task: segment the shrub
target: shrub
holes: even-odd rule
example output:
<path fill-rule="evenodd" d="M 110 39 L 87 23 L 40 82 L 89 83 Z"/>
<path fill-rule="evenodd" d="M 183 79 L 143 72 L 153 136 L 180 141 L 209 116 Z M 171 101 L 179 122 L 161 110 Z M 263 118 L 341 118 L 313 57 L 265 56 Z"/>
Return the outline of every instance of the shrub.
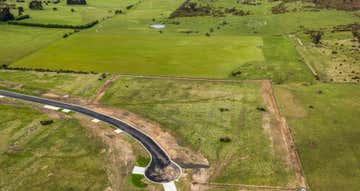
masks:
<path fill-rule="evenodd" d="M 67 4 L 70 5 L 86 5 L 87 4 L 86 0 L 67 0 Z"/>
<path fill-rule="evenodd" d="M 122 10 L 117 10 L 116 9 L 115 14 L 122 14 L 123 13 Z"/>
<path fill-rule="evenodd" d="M 52 124 L 54 121 L 52 120 L 43 120 L 39 122 L 41 123 L 40 124 L 44 126 Z"/>
<path fill-rule="evenodd" d="M 357 30 L 352 30 L 352 34 L 354 38 L 356 38 L 359 43 L 360 43 L 360 32 Z"/>
<path fill-rule="evenodd" d="M 40 1 L 34 0 L 30 2 L 29 7 L 30 9 L 35 10 L 42 10 L 43 9 L 42 2 Z"/>
<path fill-rule="evenodd" d="M 131 4 L 131 5 L 126 6 L 127 11 L 128 10 L 134 7 L 135 6 Z"/>
<path fill-rule="evenodd" d="M 27 19 L 31 17 L 28 15 L 22 15 L 15 18 L 16 21 Z"/>
<path fill-rule="evenodd" d="M 24 8 L 20 6 L 18 8 L 18 16 L 21 16 L 23 13 L 24 12 Z"/>
<path fill-rule="evenodd" d="M 222 137 L 219 139 L 221 143 L 222 142 L 226 143 L 231 142 L 231 139 L 230 138 L 226 136 L 227 137 Z"/>
<path fill-rule="evenodd" d="M 322 37 L 324 34 L 324 32 L 322 31 L 306 31 L 305 33 L 310 35 L 310 39 L 311 38 L 313 43 L 317 45 L 318 44 L 320 44 Z"/>
<path fill-rule="evenodd" d="M 258 106 L 256 109 L 259 111 L 265 112 L 266 110 L 264 107 Z"/>

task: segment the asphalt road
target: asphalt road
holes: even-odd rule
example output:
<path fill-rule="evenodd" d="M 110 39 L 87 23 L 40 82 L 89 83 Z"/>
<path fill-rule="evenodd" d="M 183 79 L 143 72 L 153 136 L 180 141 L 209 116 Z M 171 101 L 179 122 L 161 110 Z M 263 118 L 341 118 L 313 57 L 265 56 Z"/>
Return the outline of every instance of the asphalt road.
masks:
<path fill-rule="evenodd" d="M 0 90 L 0 95 L 37 103 L 59 107 L 65 109 L 67 109 L 95 118 L 112 125 L 126 132 L 132 137 L 141 143 L 147 150 L 150 154 L 152 159 L 150 165 L 146 168 L 145 175 L 150 181 L 161 183 L 166 182 L 172 181 L 170 177 L 164 178 L 160 177 L 166 177 L 166 175 L 162 176 L 158 175 L 166 170 L 161 169 L 164 169 L 170 166 L 173 168 L 179 168 L 177 172 L 181 172 L 180 167 L 171 160 L 163 149 L 152 139 L 139 130 L 119 120 L 114 118 L 91 110 L 77 105 L 69 104 L 52 100 L 31 96 L 12 92 Z M 152 174 L 156 174 L 156 176 L 152 176 Z M 177 176 L 173 176 L 173 178 L 177 178 Z"/>

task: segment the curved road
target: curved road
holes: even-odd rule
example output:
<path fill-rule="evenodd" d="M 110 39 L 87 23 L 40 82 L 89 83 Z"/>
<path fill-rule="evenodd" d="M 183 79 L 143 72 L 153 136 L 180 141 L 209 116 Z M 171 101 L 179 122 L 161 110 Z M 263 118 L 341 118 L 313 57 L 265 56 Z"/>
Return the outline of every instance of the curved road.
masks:
<path fill-rule="evenodd" d="M 166 153 L 155 141 L 145 134 L 139 130 L 119 120 L 114 118 L 91 110 L 80 106 L 42 98 L 12 92 L 0 90 L 0 95 L 37 103 L 49 105 L 71 110 L 100 120 L 107 123 L 112 125 L 124 131 L 141 143 L 151 155 L 151 160 L 150 164 L 146 167 L 145 175 L 150 181 L 158 183 L 162 183 L 171 181 L 177 178 L 181 173 L 181 168 L 177 164 L 172 161 Z M 169 172 L 167 169 L 173 169 L 171 174 L 164 174 Z"/>

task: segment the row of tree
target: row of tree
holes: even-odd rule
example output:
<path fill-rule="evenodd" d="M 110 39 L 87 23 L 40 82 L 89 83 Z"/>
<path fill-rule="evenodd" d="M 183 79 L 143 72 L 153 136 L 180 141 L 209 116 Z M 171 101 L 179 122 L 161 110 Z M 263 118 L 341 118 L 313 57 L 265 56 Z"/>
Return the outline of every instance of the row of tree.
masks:
<path fill-rule="evenodd" d="M 85 29 L 90 28 L 97 24 L 100 21 L 96 20 L 89 23 L 82 25 L 75 25 L 57 24 L 53 24 L 35 23 L 27 23 L 14 21 L 10 21 L 7 23 L 15 25 L 32 26 L 36 27 L 53 28 L 59 28 L 76 29 Z"/>

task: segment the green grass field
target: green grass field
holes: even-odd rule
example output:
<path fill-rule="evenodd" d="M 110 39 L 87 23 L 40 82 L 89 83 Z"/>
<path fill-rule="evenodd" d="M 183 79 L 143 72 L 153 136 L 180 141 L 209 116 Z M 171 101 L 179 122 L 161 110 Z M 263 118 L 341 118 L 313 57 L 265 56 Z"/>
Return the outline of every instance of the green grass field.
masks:
<path fill-rule="evenodd" d="M 30 27 L 13 26 L 4 24 L 0 22 L 0 65 L 13 63 L 15 61 L 32 53 L 41 48 L 45 47 L 52 42 L 61 39 L 63 34 L 69 31 L 64 29 L 50 29 Z"/>
<path fill-rule="evenodd" d="M 25 0 L 25 2 L 17 2 L 14 0 L 9 0 L 8 3 L 13 3 L 24 8 L 24 14 L 27 14 L 31 17 L 18 22 L 31 23 L 56 24 L 77 25 L 85 24 L 95 20 L 101 20 L 109 16 L 113 16 L 116 10 L 121 10 L 125 11 L 125 7 L 136 2 L 135 0 L 127 0 L 123 1 L 109 0 L 104 1 L 98 0 L 88 0 L 86 5 L 67 5 L 65 1 L 60 1 L 60 3 L 55 4 L 53 3 L 43 4 L 43 10 L 33 10 L 27 7 L 32 0 Z M 18 10 L 12 10 L 12 13 L 17 16 L 18 14 Z M 57 8 L 56 12 L 53 8 Z M 72 8 L 75 11 L 71 11 Z"/>
<path fill-rule="evenodd" d="M 109 184 L 105 168 L 105 164 L 104 155 L 99 152 L 106 146 L 103 143 L 85 130 L 76 119 L 55 119 L 53 124 L 46 126 L 39 125 L 40 120 L 51 119 L 47 116 L 38 112 L 24 107 L 4 105 L 0 105 L 0 121 L 1 125 L 0 132 L 0 186 L 1 190 L 12 190 L 16 191 L 27 190 L 104 190 Z"/>
<path fill-rule="evenodd" d="M 126 109 L 149 119 L 160 123 L 162 127 L 178 138 L 178 142 L 182 145 L 190 147 L 206 156 L 217 172 L 211 176 L 211 180 L 217 182 L 286 186 L 292 179 L 291 173 L 278 157 L 271 154 L 270 140 L 262 127 L 262 113 L 255 108 L 263 106 L 259 83 L 219 83 L 144 79 L 128 78 L 123 77 L 114 84 L 102 98 L 101 103 L 111 106 Z M 219 140 L 223 137 L 229 137 L 232 142 L 224 143 Z"/>
<path fill-rule="evenodd" d="M 342 190 L 355 191 L 360 189 L 359 161 L 360 149 L 360 143 L 358 138 L 360 135 L 360 131 L 358 127 L 360 123 L 360 99 L 359 101 L 360 93 L 358 85 L 344 84 L 317 84 L 308 86 L 293 84 L 276 86 L 275 91 L 281 107 L 282 114 L 286 116 L 290 127 L 293 131 L 296 144 L 304 169 L 307 180 L 310 186 L 311 190 L 322 191 L 331 191 Z"/>
<path fill-rule="evenodd" d="M 106 79 L 99 80 L 100 75 L 59 74 L 55 73 L 45 72 L 34 72 L 14 71 L 0 70 L 0 89 L 10 90 L 17 91 L 23 93 L 35 95 L 41 95 L 47 93 L 53 93 L 59 96 L 63 96 L 67 95 L 88 98 L 95 96 L 96 92 L 105 81 Z"/>

